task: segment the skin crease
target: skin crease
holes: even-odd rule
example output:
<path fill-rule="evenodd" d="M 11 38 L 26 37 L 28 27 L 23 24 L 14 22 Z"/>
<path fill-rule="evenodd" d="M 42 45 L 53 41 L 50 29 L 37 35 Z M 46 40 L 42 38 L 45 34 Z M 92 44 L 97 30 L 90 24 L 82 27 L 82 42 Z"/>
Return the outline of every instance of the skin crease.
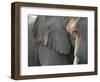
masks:
<path fill-rule="evenodd" d="M 79 63 L 79 54 L 77 53 L 79 53 L 78 49 L 79 51 L 80 45 L 80 37 L 76 30 L 77 29 L 76 25 L 77 26 L 79 18 L 73 19 L 75 18 L 70 18 L 68 22 L 68 18 L 65 18 L 65 26 L 66 24 L 65 28 L 75 40 L 75 44 L 74 42 L 75 46 L 74 55 L 74 59 L 73 64 L 75 65 Z"/>

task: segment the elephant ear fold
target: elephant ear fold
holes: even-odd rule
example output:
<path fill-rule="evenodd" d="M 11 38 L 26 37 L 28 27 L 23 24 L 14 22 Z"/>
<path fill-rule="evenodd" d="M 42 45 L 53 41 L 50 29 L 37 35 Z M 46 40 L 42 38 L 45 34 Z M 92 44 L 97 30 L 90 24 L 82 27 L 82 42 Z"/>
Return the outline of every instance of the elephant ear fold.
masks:
<path fill-rule="evenodd" d="M 33 26 L 33 31 L 32 29 L 33 32 L 33 36 L 38 40 L 36 41 L 40 41 L 38 42 L 42 41 L 43 38 L 45 33 L 46 28 L 45 25 L 46 17 L 44 16 L 37 16 L 37 17 Z"/>
<path fill-rule="evenodd" d="M 43 41 L 42 41 L 45 46 L 47 45 L 48 39 L 48 35 L 46 33 L 43 38 Z"/>

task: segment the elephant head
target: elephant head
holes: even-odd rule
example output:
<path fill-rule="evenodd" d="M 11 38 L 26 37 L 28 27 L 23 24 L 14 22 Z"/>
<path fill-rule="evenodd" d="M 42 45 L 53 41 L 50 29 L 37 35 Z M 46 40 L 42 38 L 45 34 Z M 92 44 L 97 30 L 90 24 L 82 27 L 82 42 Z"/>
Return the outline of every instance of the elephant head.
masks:
<path fill-rule="evenodd" d="M 70 54 L 70 50 L 71 46 L 70 43 L 70 39 L 68 38 L 70 38 L 68 33 L 65 31 L 64 24 L 62 17 L 56 16 L 38 16 L 34 24 L 33 30 L 34 36 L 37 40 L 38 41 L 40 42 L 51 49 L 54 50 L 59 53 L 64 54 Z"/>
<path fill-rule="evenodd" d="M 88 51 L 87 53 L 88 45 L 88 28 L 87 30 L 88 24 L 88 19 L 85 17 L 67 17 L 51 16 L 37 16 L 37 17 L 33 26 L 33 35 L 37 42 L 36 46 L 33 51 L 34 51 L 33 53 L 35 57 L 34 57 L 36 61 L 35 62 L 41 65 L 54 65 L 61 64 L 59 65 L 68 64 L 87 64 L 88 58 Z"/>
<path fill-rule="evenodd" d="M 87 32 L 87 26 L 88 22 L 86 17 L 64 17 L 64 22 L 66 31 L 69 32 L 72 44 L 73 44 L 74 48 L 74 59 L 73 64 L 80 64 L 78 63 L 83 64 L 87 64 L 88 53 L 87 50 L 88 49 L 87 46 L 88 48 L 87 44 L 88 46 L 87 41 L 88 34 L 87 36 L 88 32 L 87 34 L 88 30 Z"/>
<path fill-rule="evenodd" d="M 33 35 L 38 42 L 40 43 L 39 48 L 40 49 L 38 49 L 37 48 L 34 52 L 35 55 L 37 51 L 36 50 L 38 50 L 39 59 L 39 60 L 42 66 L 43 65 L 54 65 L 61 64 L 59 65 L 68 64 L 72 64 L 73 60 L 73 54 L 71 54 L 72 52 L 71 47 L 72 49 L 72 47 L 69 34 L 65 29 L 64 26 L 63 18 L 58 16 L 37 16 L 36 20 L 33 27 Z"/>

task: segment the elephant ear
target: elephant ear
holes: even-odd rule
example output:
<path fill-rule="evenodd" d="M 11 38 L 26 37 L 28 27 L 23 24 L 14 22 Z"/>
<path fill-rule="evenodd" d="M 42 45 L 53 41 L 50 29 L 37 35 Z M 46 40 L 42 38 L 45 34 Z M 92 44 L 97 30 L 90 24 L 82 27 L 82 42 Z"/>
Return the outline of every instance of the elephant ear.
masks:
<path fill-rule="evenodd" d="M 46 18 L 45 16 L 37 16 L 37 17 L 33 26 L 33 30 L 31 31 L 33 31 L 33 35 L 37 40 L 37 41 L 41 42 L 45 33 L 45 28 L 46 30 L 45 26 Z"/>
<path fill-rule="evenodd" d="M 41 43 L 45 43 L 44 46 L 46 46 L 53 50 L 54 50 L 59 53 L 64 54 L 70 54 L 71 45 L 70 44 L 70 39 L 69 34 L 65 31 L 64 24 L 62 17 L 52 16 L 38 16 L 34 24 L 33 31 L 34 37 L 36 37 L 37 41 L 40 41 Z M 42 42 L 45 41 L 47 42 Z M 45 36 L 46 34 L 46 38 Z"/>
<path fill-rule="evenodd" d="M 65 34 L 64 36 L 64 33 L 58 33 L 56 32 L 48 35 L 48 39 L 47 46 L 51 49 L 55 50 L 57 52 L 63 54 L 70 54 L 70 51 L 71 47 L 70 42 L 69 35 Z"/>
<path fill-rule="evenodd" d="M 50 30 L 48 34 L 48 38 L 47 45 L 49 48 L 54 50 L 59 53 L 63 54 L 67 54 L 65 55 L 70 54 L 71 48 L 70 36 L 69 35 L 66 31 L 64 27 L 63 19 L 60 17 L 55 17 L 55 20 L 53 17 L 52 20 L 54 19 L 55 21 L 56 22 L 50 25 Z"/>

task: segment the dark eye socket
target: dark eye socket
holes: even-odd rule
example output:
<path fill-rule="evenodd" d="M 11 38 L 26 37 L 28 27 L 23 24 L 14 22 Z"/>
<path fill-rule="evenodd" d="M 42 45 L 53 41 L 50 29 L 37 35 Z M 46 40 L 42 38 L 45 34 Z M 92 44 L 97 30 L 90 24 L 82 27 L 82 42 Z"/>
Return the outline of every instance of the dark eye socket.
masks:
<path fill-rule="evenodd" d="M 77 34 L 77 30 L 76 30 L 72 32 L 74 33 L 72 34 Z"/>

